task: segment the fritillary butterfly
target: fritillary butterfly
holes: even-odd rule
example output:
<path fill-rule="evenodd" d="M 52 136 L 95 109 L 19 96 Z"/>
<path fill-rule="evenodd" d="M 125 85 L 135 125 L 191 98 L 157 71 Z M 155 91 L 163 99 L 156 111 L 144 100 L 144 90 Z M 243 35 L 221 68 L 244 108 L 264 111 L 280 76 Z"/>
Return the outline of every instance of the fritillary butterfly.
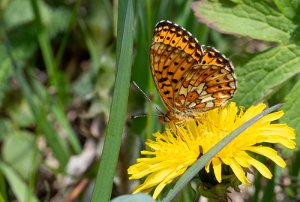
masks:
<path fill-rule="evenodd" d="M 153 41 L 151 47 L 150 59 L 151 63 L 151 71 L 157 89 L 164 104 L 168 111 L 167 114 L 160 116 L 161 121 L 167 123 L 170 121 L 177 123 L 187 119 L 195 117 L 195 112 L 204 112 L 223 105 L 229 99 L 233 96 L 236 90 L 236 80 L 234 72 L 234 67 L 228 59 L 214 48 L 210 47 L 203 48 L 193 36 L 186 30 L 182 27 L 169 21 L 160 21 L 156 26 L 153 35 Z"/>

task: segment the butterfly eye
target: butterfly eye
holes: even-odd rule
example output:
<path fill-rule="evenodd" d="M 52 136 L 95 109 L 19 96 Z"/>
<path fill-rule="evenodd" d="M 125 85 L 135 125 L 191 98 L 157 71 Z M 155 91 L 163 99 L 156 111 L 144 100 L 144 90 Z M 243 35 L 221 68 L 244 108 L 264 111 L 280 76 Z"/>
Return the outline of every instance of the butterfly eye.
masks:
<path fill-rule="evenodd" d="M 168 116 L 165 116 L 164 118 L 165 122 L 170 122 L 170 120 Z"/>
<path fill-rule="evenodd" d="M 162 114 L 160 115 L 159 116 L 159 121 L 164 124 L 166 124 L 170 123 L 171 119 L 167 116 L 169 115 Z"/>

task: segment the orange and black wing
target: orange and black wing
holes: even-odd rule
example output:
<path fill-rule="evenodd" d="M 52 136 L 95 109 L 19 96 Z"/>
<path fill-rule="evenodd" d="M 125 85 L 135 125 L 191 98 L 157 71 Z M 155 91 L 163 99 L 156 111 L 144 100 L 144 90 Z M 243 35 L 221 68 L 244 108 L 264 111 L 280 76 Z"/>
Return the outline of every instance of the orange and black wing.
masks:
<path fill-rule="evenodd" d="M 228 59 L 213 48 L 208 47 L 203 51 L 197 40 L 191 34 L 181 27 L 168 21 L 161 21 L 156 26 L 154 33 L 150 57 L 152 75 L 160 95 L 166 107 L 170 110 L 180 112 L 205 111 L 223 105 L 226 101 L 232 97 L 236 89 L 236 81 L 232 65 Z"/>
<path fill-rule="evenodd" d="M 156 26 L 154 31 L 153 38 L 150 55 L 151 69 L 154 81 L 161 97 L 166 107 L 170 110 L 182 110 L 176 108 L 174 101 L 174 97 L 178 94 L 179 87 L 184 75 L 192 66 L 196 64 L 201 60 L 203 53 L 202 49 L 198 42 L 190 33 L 180 26 L 171 22 L 167 21 L 160 21 Z"/>
<path fill-rule="evenodd" d="M 226 101 L 232 97 L 236 89 L 236 80 L 234 75 L 230 68 L 225 68 L 221 65 L 207 64 L 196 64 L 185 74 L 178 94 L 175 98 L 175 102 L 178 107 L 183 109 L 183 111 L 189 112 L 193 111 L 204 112 L 223 105 Z"/>
<path fill-rule="evenodd" d="M 169 21 L 160 21 L 155 27 L 155 29 L 153 35 L 153 39 L 152 43 L 162 43 L 183 51 L 184 52 L 189 55 L 197 61 L 200 61 L 202 57 L 203 53 L 202 48 L 199 44 L 197 39 L 192 36 L 190 32 L 189 32 L 184 28 L 176 24 Z"/>

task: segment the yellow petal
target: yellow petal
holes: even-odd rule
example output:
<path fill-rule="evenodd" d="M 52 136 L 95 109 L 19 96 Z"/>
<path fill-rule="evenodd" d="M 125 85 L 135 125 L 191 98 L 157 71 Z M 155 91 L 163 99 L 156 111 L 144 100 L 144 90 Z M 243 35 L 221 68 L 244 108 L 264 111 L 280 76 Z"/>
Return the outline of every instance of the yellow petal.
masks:
<path fill-rule="evenodd" d="M 282 145 L 290 149 L 294 149 L 296 145 L 296 144 L 293 140 L 287 139 L 285 139 L 280 136 L 279 137 L 277 136 L 274 136 L 270 137 L 264 140 L 263 142 L 266 142 L 275 144 L 277 143 Z"/>
<path fill-rule="evenodd" d="M 268 168 L 263 164 L 255 159 L 251 158 L 249 158 L 249 161 L 253 167 L 254 167 L 265 177 L 269 179 L 273 178 L 272 177 L 272 174 Z"/>
<path fill-rule="evenodd" d="M 283 116 L 284 114 L 284 113 L 281 109 L 281 111 L 274 112 L 269 114 L 265 116 L 260 120 L 263 122 L 270 122 L 276 120 L 277 120 Z"/>
<path fill-rule="evenodd" d="M 270 159 L 274 162 L 281 167 L 285 167 L 286 165 L 286 163 L 284 161 L 281 157 L 277 155 L 277 151 L 271 148 L 263 146 L 253 146 L 251 147 L 247 147 L 247 150 L 251 151 L 264 156 Z"/>
<path fill-rule="evenodd" d="M 208 174 L 210 171 L 209 167 L 210 168 L 211 161 L 205 165 L 205 169 Z"/>
<path fill-rule="evenodd" d="M 249 155 L 245 152 L 243 151 L 240 152 L 236 154 L 238 155 L 235 155 L 235 159 L 238 163 L 239 164 L 243 167 L 245 168 L 249 168 L 251 166 L 247 159 Z"/>
<path fill-rule="evenodd" d="M 249 107 L 245 113 L 243 115 L 239 121 L 243 123 L 244 123 L 260 113 L 261 112 L 266 108 L 266 105 L 262 103 L 258 104 L 259 105 Z"/>
<path fill-rule="evenodd" d="M 213 168 L 215 176 L 218 182 L 221 183 L 222 181 L 221 174 L 222 162 L 218 159 L 220 158 L 213 158 L 212 161 Z"/>
<path fill-rule="evenodd" d="M 232 159 L 230 164 L 229 165 L 236 176 L 243 184 L 250 185 L 251 183 L 247 178 L 245 175 L 245 171 L 242 168 L 236 161 L 237 160 Z"/>
<path fill-rule="evenodd" d="M 164 178 L 172 171 L 169 169 L 165 170 L 161 170 L 163 171 L 153 173 L 149 175 L 146 179 L 143 184 L 139 185 L 134 191 L 134 193 L 140 192 L 146 190 L 155 186 L 160 183 L 162 179 L 166 179 Z"/>

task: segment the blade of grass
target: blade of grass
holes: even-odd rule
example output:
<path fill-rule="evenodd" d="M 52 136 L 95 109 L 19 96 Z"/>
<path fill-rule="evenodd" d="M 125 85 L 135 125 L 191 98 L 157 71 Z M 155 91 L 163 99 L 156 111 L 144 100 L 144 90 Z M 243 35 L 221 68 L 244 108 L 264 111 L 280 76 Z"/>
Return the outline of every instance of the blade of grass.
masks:
<path fill-rule="evenodd" d="M 62 128 L 64 128 L 64 129 L 72 147 L 76 153 L 80 153 L 82 149 L 78 139 L 72 128 L 69 123 L 67 118 L 62 108 L 61 109 L 59 105 L 54 105 L 52 108 L 52 110 L 55 116 Z"/>
<path fill-rule="evenodd" d="M 147 16 L 146 17 L 148 28 L 152 28 L 153 27 L 152 22 L 153 17 L 152 16 L 153 7 L 152 4 L 152 0 L 147 0 L 146 3 L 146 10 L 147 14 L 146 12 Z M 148 31 L 148 37 L 151 38 L 151 32 Z M 152 30 L 150 29 L 149 29 L 147 30 Z"/>
<path fill-rule="evenodd" d="M 180 16 L 179 14 L 176 19 L 177 19 L 177 23 L 185 27 L 187 27 L 186 24 L 187 22 L 188 24 L 188 18 L 191 12 L 192 12 L 191 8 L 192 0 L 188 0 L 184 2 L 186 3 L 185 4 L 182 10 L 182 12 L 180 12 Z"/>
<path fill-rule="evenodd" d="M 294 179 L 291 184 L 298 183 L 300 167 L 299 161 L 300 163 L 300 151 L 298 151 L 300 150 L 296 151 L 293 155 L 291 159 L 292 163 L 290 164 L 293 165 L 289 167 L 289 175 Z M 290 186 L 289 188 L 291 193 L 292 192 L 294 196 L 296 196 L 298 191 L 297 186 Z"/>
<path fill-rule="evenodd" d="M 69 24 L 68 30 L 64 33 L 60 46 L 56 55 L 56 57 L 55 62 L 58 67 L 61 62 L 61 60 L 67 44 L 70 34 L 71 30 L 74 26 L 76 22 L 77 18 L 78 11 L 81 3 L 81 0 L 76 0 L 74 7 L 72 11 L 72 13 Z"/>
<path fill-rule="evenodd" d="M 5 202 L 5 201 L 3 197 L 1 192 L 0 194 L 0 202 Z"/>
<path fill-rule="evenodd" d="M 260 192 L 262 189 L 261 181 L 262 175 L 259 173 L 258 173 L 255 178 L 255 180 L 253 184 L 255 189 L 255 191 L 253 195 L 252 196 L 251 200 L 254 202 L 258 202 L 260 197 L 259 196 Z"/>
<path fill-rule="evenodd" d="M 119 0 L 118 5 L 118 13 L 117 46 L 117 65 L 116 80 L 114 88 L 113 97 L 110 113 L 109 122 L 107 128 L 103 151 L 94 189 L 93 191 L 92 202 L 104 202 L 109 201 L 112 190 L 112 184 L 121 143 L 121 138 L 126 115 L 128 97 L 129 91 L 133 49 L 134 25 L 134 9 L 133 0 Z"/>
<path fill-rule="evenodd" d="M 8 201 L 7 198 L 7 191 L 6 187 L 5 178 L 2 171 L 0 171 L 0 202 L 4 201 Z"/>
<path fill-rule="evenodd" d="M 35 119 L 38 126 L 42 131 L 45 135 L 48 144 L 52 149 L 54 154 L 62 166 L 66 165 L 67 162 L 69 157 L 69 152 L 66 145 L 62 139 L 61 139 L 47 119 L 45 109 L 43 105 L 38 105 L 34 102 L 33 97 L 35 97 L 33 92 L 25 78 L 25 77 L 22 71 L 18 66 L 13 58 L 12 53 L 11 55 L 11 50 L 7 36 L 4 32 L 3 34 L 4 38 L 4 45 L 6 46 L 7 52 L 8 55 L 11 61 L 14 73 L 15 76 L 20 85 L 23 95 L 28 103 L 29 106 Z"/>
<path fill-rule="evenodd" d="M 38 200 L 31 189 L 26 184 L 18 175 L 13 169 L 3 162 L 0 162 L 0 168 L 6 177 L 11 188 L 12 188 L 13 192 L 18 200 L 19 201 L 34 202 L 38 202 Z"/>
<path fill-rule="evenodd" d="M 62 102 L 64 95 L 64 87 L 59 80 L 60 76 L 55 62 L 54 59 L 47 31 L 43 23 L 41 13 L 40 15 L 40 10 L 39 5 L 37 0 L 31 0 L 31 3 L 37 26 L 38 29 L 37 34 L 38 42 L 41 49 L 41 50 L 47 71 L 50 81 L 51 85 L 53 85 L 58 92 L 58 96 Z"/>
<path fill-rule="evenodd" d="M 55 102 L 55 98 L 52 98 L 47 92 L 47 90 L 45 86 L 41 84 L 39 80 L 35 78 L 34 73 L 36 71 L 31 71 L 29 70 L 31 76 L 30 85 L 31 87 L 32 85 L 32 90 L 35 94 L 35 96 L 39 98 L 39 103 L 43 103 L 43 105 L 52 107 L 47 108 L 48 111 L 49 109 L 51 114 L 52 113 L 56 119 L 59 125 L 63 128 L 66 135 L 69 141 L 71 146 L 76 153 L 80 153 L 82 149 L 78 139 L 69 122 L 64 112 L 62 105 L 56 104 L 52 104 Z M 66 148 L 66 152 L 68 150 L 67 146 L 62 139 L 59 138 L 61 136 L 56 132 L 52 132 L 54 136 L 59 136 L 57 137 L 61 140 L 58 141 L 62 142 L 62 146 Z M 39 127 L 37 128 L 40 129 L 40 125 L 42 125 L 39 121 L 38 123 Z M 46 132 L 45 134 L 48 136 L 52 136 L 51 135 Z M 44 113 L 46 111 L 46 108 L 43 108 Z M 53 128 L 49 130 L 53 131 Z"/>
<path fill-rule="evenodd" d="M 92 65 L 93 72 L 94 70 L 96 74 L 99 69 L 100 63 L 101 63 L 100 60 L 99 54 L 97 49 L 96 44 L 93 39 L 91 35 L 88 31 L 88 28 L 85 21 L 81 19 L 79 19 L 78 22 L 79 27 L 82 33 L 83 37 L 85 41 L 85 43 L 88 49 L 89 54 L 91 58 L 92 63 L 91 67 Z"/>
<path fill-rule="evenodd" d="M 236 129 L 232 132 L 216 145 L 194 163 L 179 179 L 176 183 L 174 187 L 171 189 L 167 195 L 162 201 L 167 202 L 171 201 L 181 189 L 185 187 L 188 182 L 190 182 L 193 177 L 197 174 L 198 174 L 201 169 L 220 151 L 229 143 L 241 133 L 260 119 L 266 115 L 278 109 L 282 106 L 282 104 L 278 104 L 276 105 L 271 107 L 265 110 Z"/>
<path fill-rule="evenodd" d="M 153 12 L 152 14 L 153 9 L 153 5 L 152 0 L 147 0 L 146 3 L 146 23 L 147 21 L 146 26 L 148 27 L 145 27 L 147 31 L 146 34 L 147 38 L 146 36 L 147 41 L 151 41 L 152 35 L 152 30 L 154 29 L 153 24 L 153 19 L 152 21 Z M 148 103 L 150 102 L 146 103 L 147 107 L 148 117 L 147 115 L 146 134 L 146 139 L 150 138 L 151 135 L 153 131 L 154 127 L 155 120 L 156 120 L 154 115 L 153 117 L 154 112 L 152 103 Z M 148 81 L 148 86 L 149 92 L 154 92 L 155 90 L 154 83 L 150 81 L 149 83 Z M 151 68 L 148 68 L 147 73 L 147 75 L 152 75 L 150 69 Z M 154 95 L 157 99 L 157 97 L 155 94 Z M 150 48 L 147 50 L 150 51 Z M 149 61 L 147 60 L 148 61 L 148 65 L 149 65 Z"/>
<path fill-rule="evenodd" d="M 79 142 L 75 134 L 72 130 L 68 122 L 65 114 L 63 109 L 64 109 L 63 105 L 66 95 L 66 89 L 64 83 L 65 82 L 61 82 L 61 75 L 58 70 L 51 48 L 50 42 L 47 33 L 47 31 L 44 26 L 42 21 L 42 17 L 40 13 L 40 9 L 37 0 L 31 0 L 32 7 L 35 15 L 35 19 L 37 23 L 38 30 L 37 35 L 39 44 L 43 57 L 51 85 L 53 85 L 58 92 L 58 96 L 54 97 L 53 101 L 56 106 L 56 111 L 54 111 L 56 115 L 61 114 L 57 118 L 61 125 L 66 127 L 65 129 L 71 145 L 77 153 L 81 150 Z M 72 26 L 76 18 L 77 11 L 80 1 L 76 3 L 71 20 L 70 26 Z M 64 36 L 67 37 L 69 36 Z M 65 47 L 60 47 L 63 48 Z"/>
<path fill-rule="evenodd" d="M 263 195 L 261 199 L 262 202 L 270 202 L 275 201 L 275 195 L 276 197 L 275 188 L 275 177 L 272 177 L 271 179 L 267 181 L 267 184 L 265 188 L 264 187 Z M 274 173 L 274 166 L 270 167 L 272 168 L 269 167 L 270 170 L 271 168 L 271 172 Z"/>

